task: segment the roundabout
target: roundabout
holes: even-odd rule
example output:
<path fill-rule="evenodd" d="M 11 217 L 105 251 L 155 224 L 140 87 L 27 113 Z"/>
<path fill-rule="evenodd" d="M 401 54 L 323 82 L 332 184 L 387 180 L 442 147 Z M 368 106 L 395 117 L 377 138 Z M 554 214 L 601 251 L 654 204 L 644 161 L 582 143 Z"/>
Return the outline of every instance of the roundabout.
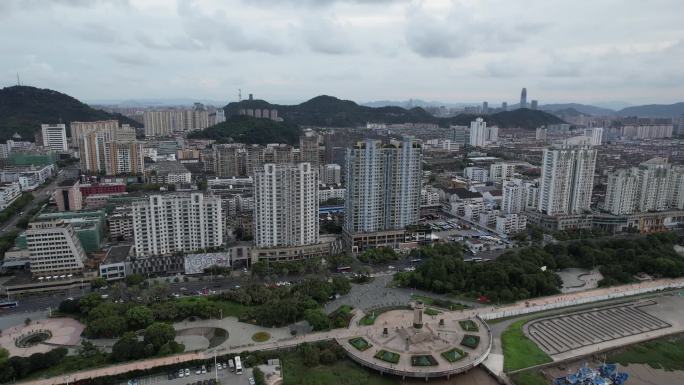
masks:
<path fill-rule="evenodd" d="M 373 325 L 349 328 L 355 332 L 351 337 L 337 338 L 337 342 L 343 347 L 351 359 L 364 366 L 386 373 L 403 377 L 424 378 L 446 377 L 467 371 L 475 367 L 485 360 L 491 349 L 491 334 L 485 322 L 478 317 L 470 318 L 462 316 L 460 312 L 440 311 L 425 309 L 423 303 L 419 301 L 413 304 L 413 310 L 391 310 L 377 316 Z"/>

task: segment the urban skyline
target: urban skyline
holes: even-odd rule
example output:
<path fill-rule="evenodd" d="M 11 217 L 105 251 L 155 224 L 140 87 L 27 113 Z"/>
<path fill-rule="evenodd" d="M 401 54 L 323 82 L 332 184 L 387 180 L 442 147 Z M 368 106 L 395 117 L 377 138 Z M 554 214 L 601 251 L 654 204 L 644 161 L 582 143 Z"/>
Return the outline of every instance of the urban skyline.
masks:
<path fill-rule="evenodd" d="M 681 376 L 684 335 L 684 101 L 684 76 L 684 36 L 676 1 L 631 2 L 578 0 L 573 2 L 477 0 L 0 0 L 0 133 L 0 383 L 31 385 L 107 384 L 232 385 L 452 384 L 669 385 Z"/>

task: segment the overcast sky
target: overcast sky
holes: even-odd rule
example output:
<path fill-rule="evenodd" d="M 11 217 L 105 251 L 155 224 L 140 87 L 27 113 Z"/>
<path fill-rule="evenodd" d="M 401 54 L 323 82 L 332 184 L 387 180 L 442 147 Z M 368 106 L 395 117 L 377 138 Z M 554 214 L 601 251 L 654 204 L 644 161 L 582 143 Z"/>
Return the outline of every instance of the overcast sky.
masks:
<path fill-rule="evenodd" d="M 280 102 L 298 102 L 323 93 L 362 102 L 381 99 L 402 100 L 410 98 L 451 102 L 489 101 L 492 106 L 504 101 L 516 103 L 522 86 L 528 87 L 528 99 L 539 99 L 541 104 L 560 101 L 591 102 L 670 103 L 684 100 L 684 32 L 681 0 L 270 0 L 0 0 L 0 86 L 15 85 L 18 71 L 24 84 L 63 91 L 82 100 L 150 98 L 201 98 L 228 101 L 237 99 L 238 88 L 259 98 Z"/>

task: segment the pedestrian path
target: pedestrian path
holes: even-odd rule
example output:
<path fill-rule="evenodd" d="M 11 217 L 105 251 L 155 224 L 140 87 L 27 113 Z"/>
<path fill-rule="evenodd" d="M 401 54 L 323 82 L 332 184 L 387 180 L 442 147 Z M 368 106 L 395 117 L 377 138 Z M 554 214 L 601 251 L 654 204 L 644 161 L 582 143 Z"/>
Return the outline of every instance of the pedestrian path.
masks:
<path fill-rule="evenodd" d="M 273 350 L 295 346 L 305 342 L 309 343 L 318 341 L 349 338 L 363 333 L 357 324 L 353 324 L 347 329 L 337 329 L 329 331 L 313 333 L 251 346 L 228 347 L 221 351 L 210 349 L 204 352 L 190 353 L 173 356 L 143 360 L 102 368 L 72 373 L 67 376 L 58 376 L 46 379 L 27 381 L 20 383 L 28 385 L 60 385 L 65 383 L 67 378 L 69 383 L 80 380 L 120 374 L 136 370 L 143 370 L 196 360 L 213 358 L 214 354 L 230 354 L 258 350 Z M 497 307 L 486 307 L 455 312 L 445 313 L 445 317 L 468 318 L 479 316 L 485 320 L 519 315 L 588 303 L 652 292 L 684 287 L 684 278 L 658 280 L 606 288 L 601 288 L 587 291 L 537 298 L 527 301 L 520 301 L 509 305 Z"/>

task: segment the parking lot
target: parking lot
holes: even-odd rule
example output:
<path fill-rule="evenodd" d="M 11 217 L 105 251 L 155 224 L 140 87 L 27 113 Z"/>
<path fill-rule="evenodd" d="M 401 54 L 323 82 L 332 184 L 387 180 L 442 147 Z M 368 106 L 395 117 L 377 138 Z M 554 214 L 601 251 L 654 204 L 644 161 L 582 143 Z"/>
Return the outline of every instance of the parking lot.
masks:
<path fill-rule="evenodd" d="M 199 383 L 204 384 L 205 379 L 208 383 L 212 380 L 216 381 L 216 374 L 214 370 L 207 370 L 207 373 L 196 375 L 196 367 L 188 367 L 190 370 L 190 376 L 178 377 L 169 380 L 168 373 L 164 372 L 157 375 L 144 377 L 135 379 L 138 385 L 168 384 L 173 385 L 193 385 Z M 249 378 L 252 377 L 252 369 L 246 367 L 242 375 L 238 375 L 228 369 L 218 370 L 218 380 L 221 385 L 249 385 Z M 119 385 L 127 385 L 136 383 L 123 382 Z"/>

